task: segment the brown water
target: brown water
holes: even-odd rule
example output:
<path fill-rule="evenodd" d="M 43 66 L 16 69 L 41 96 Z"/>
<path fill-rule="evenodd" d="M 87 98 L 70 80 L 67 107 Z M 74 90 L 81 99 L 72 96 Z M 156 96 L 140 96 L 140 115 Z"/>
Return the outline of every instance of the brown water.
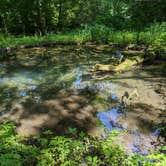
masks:
<path fill-rule="evenodd" d="M 156 126 L 161 123 L 165 123 L 165 117 L 166 103 L 165 94 L 166 79 L 157 66 L 140 67 L 134 68 L 130 71 L 122 73 L 111 74 L 110 79 L 97 81 L 94 79 L 109 73 L 88 73 L 87 69 L 98 63 L 108 64 L 113 63 L 111 59 L 112 52 L 112 48 L 105 46 L 91 46 L 86 47 L 72 46 L 65 47 L 49 48 L 37 48 L 22 50 L 10 53 L 11 58 L 4 62 L 0 62 L 0 103 L 0 121 L 6 120 L 13 120 L 17 126 L 17 132 L 21 135 L 30 135 L 37 134 L 46 129 L 52 129 L 57 134 L 65 134 L 70 126 L 91 134 L 105 137 L 109 131 L 117 129 L 120 133 L 115 142 L 122 146 L 127 153 L 131 153 L 148 154 L 165 142 L 163 139 L 157 139 L 159 131 Z M 136 88 L 139 96 L 133 96 L 127 105 L 121 103 L 121 99 L 124 94 L 129 94 Z M 98 125 L 99 119 L 105 127 Z"/>

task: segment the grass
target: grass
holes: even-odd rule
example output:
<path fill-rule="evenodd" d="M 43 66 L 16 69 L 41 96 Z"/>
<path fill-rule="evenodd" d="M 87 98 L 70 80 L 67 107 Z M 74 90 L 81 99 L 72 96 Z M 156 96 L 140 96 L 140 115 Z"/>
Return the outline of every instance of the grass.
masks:
<path fill-rule="evenodd" d="M 36 35 L 32 36 L 5 36 L 2 34 L 0 34 L 0 48 L 11 47 L 15 47 L 23 45 L 34 45 L 42 43 L 49 43 L 68 42 L 66 43 L 75 42 L 85 42 L 90 40 L 89 36 L 86 35 L 83 30 L 81 31 L 76 30 L 75 32 L 69 32 L 53 34 L 53 33 L 45 35 L 46 36 L 40 36 Z"/>
<path fill-rule="evenodd" d="M 23 45 L 33 45 L 41 43 L 45 43 L 66 42 L 81 42 L 79 43 L 85 42 L 92 41 L 100 43 L 114 43 L 122 45 L 127 44 L 136 44 L 155 45 L 166 46 L 166 23 L 161 23 L 163 24 L 154 24 L 149 27 L 144 29 L 140 32 L 128 30 L 116 31 L 111 28 L 104 25 L 98 25 L 98 24 L 91 26 L 85 26 L 81 29 L 78 29 L 74 31 L 62 33 L 52 34 L 48 34 L 45 36 L 19 36 L 21 37 L 10 36 L 6 37 L 1 34 L 0 37 L 0 47 L 13 47 Z"/>
<path fill-rule="evenodd" d="M 41 43 L 47 43 L 64 42 L 75 42 L 79 41 L 78 42 L 82 40 L 81 37 L 78 36 L 76 39 L 74 34 L 73 36 L 73 33 L 69 33 L 67 34 L 49 34 L 45 36 L 28 36 L 14 37 L 16 36 L 2 37 L 1 35 L 0 40 L 1 38 L 0 43 L 0 48 L 9 47 L 14 47 L 24 45 L 35 45 Z"/>

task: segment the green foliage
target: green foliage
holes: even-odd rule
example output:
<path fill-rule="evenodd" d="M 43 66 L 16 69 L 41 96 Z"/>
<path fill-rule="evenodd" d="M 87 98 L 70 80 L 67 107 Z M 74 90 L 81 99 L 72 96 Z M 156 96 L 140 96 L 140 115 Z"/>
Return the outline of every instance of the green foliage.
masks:
<path fill-rule="evenodd" d="M 166 23 L 163 22 L 162 24 L 153 24 L 149 27 L 148 27 L 141 31 L 132 31 L 126 30 L 120 31 L 114 30 L 111 28 L 101 24 L 96 24 L 92 26 L 88 25 L 83 26 L 82 29 L 70 32 L 54 34 L 48 34 L 45 36 L 33 36 L 13 37 L 6 37 L 2 35 L 1 34 L 0 47 L 13 47 L 23 45 L 33 45 L 43 43 L 62 43 L 60 42 L 70 43 L 74 42 L 77 43 L 81 43 L 85 42 L 92 41 L 100 43 L 109 43 L 122 45 L 135 44 L 143 44 L 150 48 L 148 50 L 150 55 L 160 55 L 164 57 L 165 57 L 166 45 Z"/>
<path fill-rule="evenodd" d="M 93 28 L 97 31 L 93 33 L 98 32 L 105 35 L 105 27 L 104 28 L 99 25 L 110 27 L 119 30 L 131 28 L 131 29 L 135 28 L 139 30 L 151 23 L 157 22 L 161 22 L 166 20 L 165 13 L 165 9 L 166 5 L 164 0 L 150 2 L 144 1 L 109 0 L 70 0 L 67 1 L 63 0 L 22 0 L 24 1 L 16 0 L 0 0 L 0 32 L 2 32 L 6 35 L 11 34 L 32 34 L 45 35 L 48 33 L 74 29 L 83 26 L 87 24 L 93 25 L 95 23 L 99 26 Z"/>
<path fill-rule="evenodd" d="M 130 1 L 129 6 L 127 13 L 130 15 L 130 19 L 132 23 L 132 26 L 134 26 L 138 29 L 139 29 L 145 26 L 149 23 L 156 22 L 154 21 L 160 22 L 165 21 L 165 17 L 164 12 L 166 5 L 164 2 L 164 0 L 159 0 L 161 1 L 150 1 L 150 4 L 149 1 Z"/>
<path fill-rule="evenodd" d="M 70 134 L 75 135 L 77 134 L 77 129 L 75 128 L 69 128 L 68 131 Z"/>
<path fill-rule="evenodd" d="M 103 139 L 89 136 L 82 132 L 79 134 L 75 128 L 70 128 L 68 135 L 64 136 L 53 136 L 52 132 L 48 130 L 43 133 L 43 136 L 34 136 L 33 138 L 21 137 L 15 134 L 15 125 L 11 122 L 6 122 L 0 125 L 0 136 L 1 140 L 0 145 L 0 165 L 5 166 L 12 166 L 33 165 L 44 166 L 46 165 L 51 166 L 55 165 L 68 166 L 75 166 L 83 164 L 91 166 L 106 165 L 118 166 L 119 165 L 124 166 L 128 165 L 130 166 L 149 165 L 164 165 L 166 161 L 166 157 L 164 154 L 160 153 L 153 154 L 148 157 L 148 159 L 142 156 L 136 155 L 131 155 L 127 156 L 120 147 L 116 146 L 113 141 L 116 137 L 118 133 L 117 131 L 112 131 L 107 138 Z M 155 161 L 154 163 L 150 161 Z"/>
<path fill-rule="evenodd" d="M 0 140 L 1 138 L 0 147 L 0 165 L 8 166 L 12 164 L 13 165 L 23 165 L 23 163 L 29 165 L 34 164 L 35 158 L 35 157 L 38 153 L 38 149 L 35 147 L 31 145 L 27 146 L 21 143 L 21 138 L 16 135 L 14 131 L 15 129 L 15 127 L 13 123 L 11 122 L 6 122 L 0 125 Z"/>
<path fill-rule="evenodd" d="M 82 42 L 87 41 L 91 41 L 91 37 L 92 39 L 91 34 L 91 28 L 86 24 L 80 29 L 82 30 L 77 31 L 79 32 L 75 34 L 75 37 L 76 41 L 81 41 Z"/>
<path fill-rule="evenodd" d="M 95 41 L 101 43 L 108 43 L 108 39 L 109 33 L 111 30 L 107 27 L 103 25 L 95 24 L 95 25 L 91 27 L 91 37 L 92 41 Z"/>
<path fill-rule="evenodd" d="M 8 37 L 1 35 L 0 38 L 1 38 L 0 43 L 0 47 L 16 47 L 22 45 L 30 45 L 32 46 L 37 44 L 48 43 L 61 43 L 61 42 L 69 44 L 72 43 L 82 43 L 90 41 L 100 43 L 117 44 L 123 46 L 133 44 L 137 45 L 141 44 L 145 45 L 147 47 L 146 52 L 146 56 L 148 56 L 152 59 L 158 58 L 165 59 L 166 59 L 166 23 L 164 22 L 160 24 L 155 23 L 141 31 L 132 31 L 128 30 L 118 31 L 101 24 L 96 24 L 92 26 L 88 25 L 82 27 L 82 29 L 70 32 L 54 34 L 48 34 L 45 36 L 30 36 L 16 37 L 12 36 Z M 5 55 L 0 53 L 0 59 L 2 59 L 7 56 Z"/>
<path fill-rule="evenodd" d="M 164 166 L 166 163 L 166 155 L 162 153 L 158 153 L 160 152 L 153 154 L 149 155 L 149 157 L 150 159 L 159 163 L 158 165 Z"/>
<path fill-rule="evenodd" d="M 108 39 L 110 43 L 120 44 L 121 45 L 132 44 L 136 43 L 136 32 L 128 31 L 111 31 L 109 35 L 109 39 Z"/>
<path fill-rule="evenodd" d="M 19 154 L 11 153 L 6 153 L 4 154 L 0 154 L 0 165 L 3 166 L 9 166 L 10 165 L 15 166 L 19 166 L 23 165 L 23 163 L 20 155 Z"/>
<path fill-rule="evenodd" d="M 86 157 L 87 163 L 88 165 L 93 166 L 97 166 L 101 164 L 103 162 L 97 157 L 99 156 L 93 156 L 95 157 L 89 156 Z"/>

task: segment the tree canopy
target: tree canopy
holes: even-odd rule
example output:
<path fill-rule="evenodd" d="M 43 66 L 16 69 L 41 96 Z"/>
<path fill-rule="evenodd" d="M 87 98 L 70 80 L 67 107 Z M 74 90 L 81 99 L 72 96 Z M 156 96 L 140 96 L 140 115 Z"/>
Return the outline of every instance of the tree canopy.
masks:
<path fill-rule="evenodd" d="M 139 27 L 141 28 L 146 25 L 150 23 L 157 22 L 161 22 L 166 20 L 165 9 L 166 11 L 166 5 L 165 0 L 155 1 L 151 1 L 117 0 L 65 0 L 2 0 L 0 2 L 0 31 L 4 33 L 21 34 L 45 34 L 49 32 L 54 32 L 66 30 L 80 27 L 86 24 L 96 24 L 94 23 L 102 24 L 117 29 L 130 28 Z"/>

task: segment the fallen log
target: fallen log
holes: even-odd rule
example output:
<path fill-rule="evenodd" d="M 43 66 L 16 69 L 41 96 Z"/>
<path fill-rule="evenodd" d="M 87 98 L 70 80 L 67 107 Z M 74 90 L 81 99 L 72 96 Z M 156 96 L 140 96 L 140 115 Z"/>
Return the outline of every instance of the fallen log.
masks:
<path fill-rule="evenodd" d="M 137 55 L 141 56 L 145 55 L 145 51 L 143 50 L 124 50 L 126 51 L 122 51 L 122 54 L 126 56 L 139 56 Z"/>
<path fill-rule="evenodd" d="M 138 64 L 142 63 L 144 60 L 145 59 L 138 57 L 134 57 L 136 58 L 128 59 L 127 59 L 120 64 L 116 66 L 115 65 L 111 65 L 97 64 L 91 69 L 89 70 L 90 72 L 103 71 L 117 72 L 126 70 L 131 67 Z"/>

